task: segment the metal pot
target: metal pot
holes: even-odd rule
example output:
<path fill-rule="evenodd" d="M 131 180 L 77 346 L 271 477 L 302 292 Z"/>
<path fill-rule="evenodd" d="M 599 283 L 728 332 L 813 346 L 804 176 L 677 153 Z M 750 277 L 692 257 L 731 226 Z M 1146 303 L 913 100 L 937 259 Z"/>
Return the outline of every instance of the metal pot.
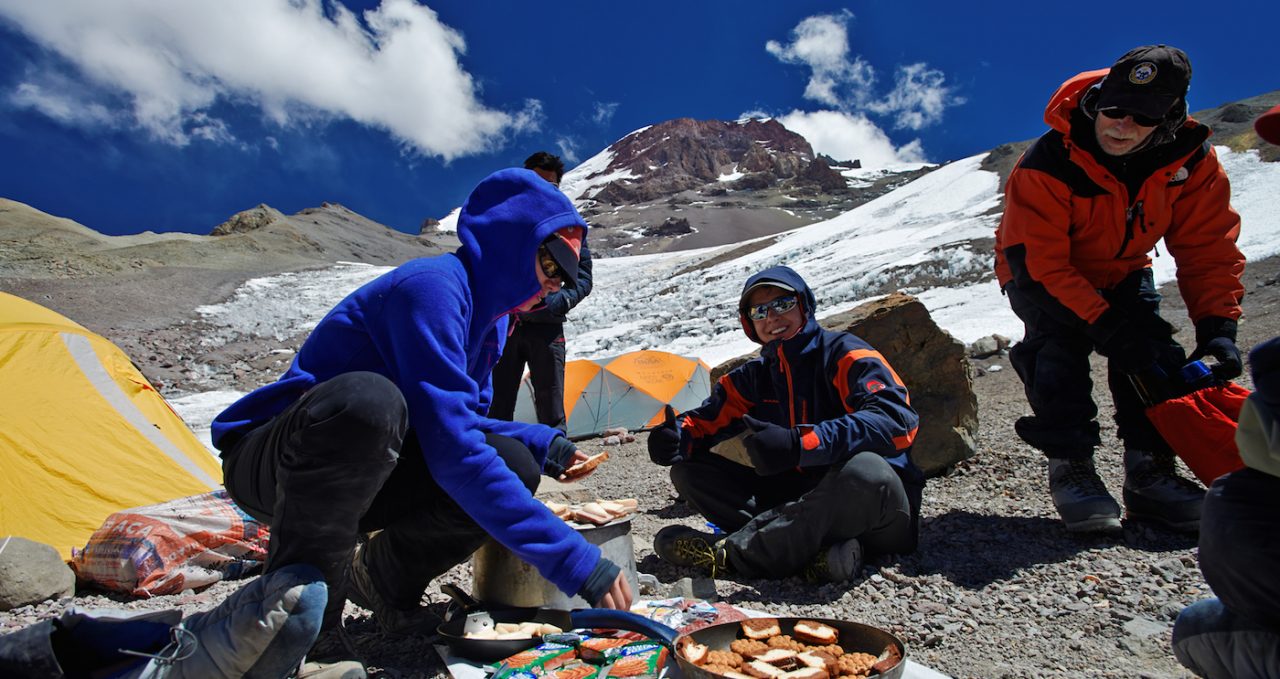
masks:
<path fill-rule="evenodd" d="M 588 602 L 578 596 L 568 596 L 539 574 L 537 570 L 496 541 L 488 540 L 472 557 L 473 575 L 473 593 L 486 604 L 513 607 L 543 607 L 567 610 L 592 607 L 596 602 Z M 575 527 L 585 540 L 600 547 L 603 556 L 619 566 L 635 593 L 639 590 L 630 519 L 625 517 L 601 526 Z"/>

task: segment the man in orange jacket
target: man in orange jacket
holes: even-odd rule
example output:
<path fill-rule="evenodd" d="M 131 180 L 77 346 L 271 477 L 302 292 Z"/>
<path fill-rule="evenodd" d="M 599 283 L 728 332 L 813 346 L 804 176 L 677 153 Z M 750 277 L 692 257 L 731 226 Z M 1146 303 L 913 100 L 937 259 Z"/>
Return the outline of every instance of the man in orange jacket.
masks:
<path fill-rule="evenodd" d="M 1161 239 L 1176 263 L 1179 288 L 1197 332 L 1191 359 L 1213 356 L 1218 377 L 1233 378 L 1243 369 L 1235 342 L 1236 322 L 1241 314 L 1243 256 L 1235 245 L 1241 221 L 1229 204 L 1229 183 L 1208 140 L 1210 130 L 1187 115 L 1186 95 L 1192 71 L 1185 52 L 1156 44 L 1130 50 L 1109 69 L 1079 74 L 1062 85 L 1050 101 L 1044 117 L 1051 128 L 1023 154 L 1006 185 L 1006 208 L 996 235 L 996 274 L 1012 307 L 1025 324 L 1025 338 L 1011 349 L 1011 362 L 1022 380 L 1034 415 L 1018 419 L 1016 430 L 1024 440 L 1047 455 L 1052 500 L 1069 531 L 1118 531 L 1120 510 L 1094 469 L 1093 453 L 1100 440 L 1088 358 L 1095 349 L 1108 359 L 1108 381 L 1116 412 L 1117 432 L 1125 447 L 1123 496 L 1129 517 L 1156 520 L 1177 529 L 1197 531 L 1204 489 L 1174 473 L 1174 453 L 1145 416 L 1145 405 L 1131 379 L 1154 380 L 1176 373 L 1188 357 L 1161 316 L 1149 255 Z"/>

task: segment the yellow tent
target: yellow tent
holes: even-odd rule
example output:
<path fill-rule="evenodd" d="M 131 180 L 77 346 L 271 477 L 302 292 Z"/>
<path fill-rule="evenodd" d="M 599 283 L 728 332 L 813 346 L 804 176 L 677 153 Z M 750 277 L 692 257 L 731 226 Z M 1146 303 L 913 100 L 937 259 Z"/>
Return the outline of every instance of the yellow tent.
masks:
<path fill-rule="evenodd" d="M 0 292 L 0 536 L 15 535 L 51 545 L 69 559 L 72 548 L 83 548 L 89 537 L 112 512 L 207 492 L 221 485 L 220 465 L 117 346 L 57 313 L 24 299 Z"/>
<path fill-rule="evenodd" d="M 567 435 L 572 438 L 600 433 L 607 429 L 619 427 L 635 430 L 656 425 L 662 420 L 663 405 L 670 404 L 679 412 L 698 406 L 710 395 L 710 368 L 700 360 L 657 350 L 641 350 L 614 357 L 590 360 L 582 359 L 567 362 L 565 372 L 565 407 Z M 526 375 L 518 395 L 514 420 L 536 423 L 531 386 Z"/>

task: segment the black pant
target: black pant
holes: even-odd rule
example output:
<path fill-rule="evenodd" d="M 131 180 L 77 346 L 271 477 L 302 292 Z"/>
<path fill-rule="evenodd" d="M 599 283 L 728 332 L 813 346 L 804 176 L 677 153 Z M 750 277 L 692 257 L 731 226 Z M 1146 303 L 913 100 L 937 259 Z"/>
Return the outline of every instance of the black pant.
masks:
<path fill-rule="evenodd" d="M 1092 396 L 1090 357 L 1095 345 L 1081 327 L 1069 326 L 1052 316 L 1013 285 L 1007 285 L 1005 290 L 1013 310 L 1025 324 L 1025 336 L 1010 349 L 1010 362 L 1024 384 L 1025 394 L 1035 416 L 1020 419 L 1015 429 L 1022 439 L 1052 458 L 1089 458 L 1100 441 L 1097 408 Z M 1159 316 L 1160 297 L 1149 268 L 1131 274 L 1114 288 L 1100 291 L 1108 303 L 1124 314 L 1128 322 L 1142 328 L 1149 339 L 1151 353 L 1162 367 L 1176 371 L 1185 359 L 1184 349 L 1172 339 L 1173 327 Z M 1109 360 L 1108 367 L 1108 385 L 1114 402 L 1118 437 L 1128 446 L 1162 454 L 1173 453 L 1145 414 L 1145 406 L 1127 374 Z"/>
<path fill-rule="evenodd" d="M 224 481 L 229 494 L 246 512 L 271 526 L 266 572 L 299 562 L 318 567 L 329 587 L 326 627 L 339 619 L 345 597 L 348 568 L 357 539 L 362 534 L 380 530 L 367 542 L 367 563 L 380 594 L 392 605 L 406 610 L 417 606 L 429 581 L 470 556 L 488 536 L 436 483 L 427 470 L 421 445 L 407 423 L 407 408 L 398 387 L 378 374 L 357 372 L 341 375 L 314 387 L 275 418 L 249 432 L 224 454 Z M 532 492 L 538 486 L 539 470 L 531 452 L 520 441 L 491 434 L 486 439 Z"/>
<path fill-rule="evenodd" d="M 882 456 L 864 451 L 840 465 L 764 477 L 757 475 L 754 469 L 707 452 L 671 467 L 671 478 L 678 491 L 702 515 L 728 533 L 725 544 L 729 563 L 734 572 L 747 577 L 785 577 L 799 572 L 824 547 L 857 537 L 867 553 L 908 553 L 916 550 L 917 536 L 908 495 L 898 474 Z"/>
<path fill-rule="evenodd" d="M 513 420 L 519 386 L 527 363 L 534 392 L 534 405 L 538 422 L 565 431 L 566 423 L 564 408 L 564 383 L 566 348 L 562 323 L 518 322 L 505 346 L 502 356 L 492 371 L 493 391 L 489 413 L 491 418 L 508 421 Z"/>

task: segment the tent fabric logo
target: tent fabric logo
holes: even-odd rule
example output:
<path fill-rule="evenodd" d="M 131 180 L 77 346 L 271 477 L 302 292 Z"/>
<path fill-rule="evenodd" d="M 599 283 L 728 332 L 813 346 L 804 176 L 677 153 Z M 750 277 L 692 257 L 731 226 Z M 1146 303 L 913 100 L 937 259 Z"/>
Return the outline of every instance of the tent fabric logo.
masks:
<path fill-rule="evenodd" d="M 1128 80 L 1133 84 L 1138 85 L 1144 85 L 1150 83 L 1155 77 L 1157 73 L 1157 66 L 1152 62 L 1147 61 L 1139 63 L 1132 68 L 1128 76 Z"/>

